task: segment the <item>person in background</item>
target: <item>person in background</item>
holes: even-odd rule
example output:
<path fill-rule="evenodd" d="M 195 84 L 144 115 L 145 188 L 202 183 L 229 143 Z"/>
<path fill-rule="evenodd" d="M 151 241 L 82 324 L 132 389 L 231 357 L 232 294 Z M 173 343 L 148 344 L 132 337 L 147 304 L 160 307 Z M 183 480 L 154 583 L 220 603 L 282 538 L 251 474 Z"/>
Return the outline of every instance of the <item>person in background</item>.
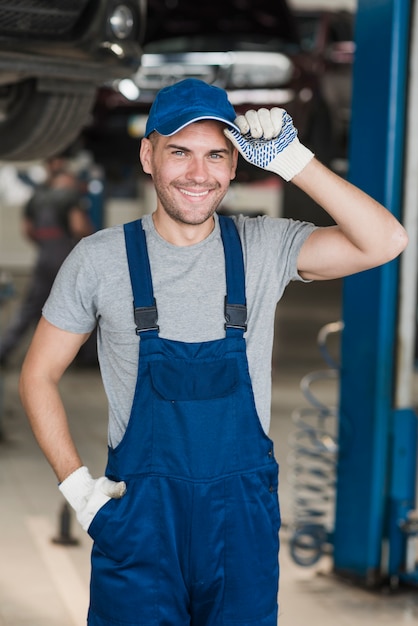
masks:
<path fill-rule="evenodd" d="M 291 117 L 282 109 L 251 111 L 238 118 L 224 91 L 193 78 L 160 90 L 152 106 L 140 152 L 143 170 L 152 177 L 157 194 L 155 211 L 139 220 L 104 230 L 82 240 L 65 261 L 56 280 L 23 365 L 20 383 L 21 397 L 36 439 L 57 476 L 60 491 L 76 512 L 80 524 L 94 538 L 88 626 L 187 626 L 276 626 L 278 613 L 279 537 L 278 468 L 269 431 L 271 401 L 271 357 L 276 306 L 290 280 L 331 280 L 385 263 L 400 254 L 408 242 L 404 228 L 382 205 L 322 165 L 299 141 Z M 108 464 L 104 475 L 94 480 L 77 450 L 59 391 L 59 380 L 98 323 L 100 369 L 109 402 Z M 216 212 L 236 172 L 238 152 L 250 163 L 291 181 L 327 211 L 337 225 L 320 228 L 311 223 L 266 217 L 222 216 Z"/>
<path fill-rule="evenodd" d="M 92 226 L 86 210 L 84 208 L 77 178 L 65 168 L 64 159 L 53 158 L 47 165 L 48 178 L 44 184 L 37 187 L 29 200 L 25 205 L 22 218 L 22 233 L 25 238 L 34 243 L 37 249 L 36 261 L 20 306 L 0 337 L 0 366 L 5 366 L 10 356 L 28 329 L 39 321 L 43 306 L 47 298 L 59 268 L 76 243 L 83 237 L 92 233 Z"/>

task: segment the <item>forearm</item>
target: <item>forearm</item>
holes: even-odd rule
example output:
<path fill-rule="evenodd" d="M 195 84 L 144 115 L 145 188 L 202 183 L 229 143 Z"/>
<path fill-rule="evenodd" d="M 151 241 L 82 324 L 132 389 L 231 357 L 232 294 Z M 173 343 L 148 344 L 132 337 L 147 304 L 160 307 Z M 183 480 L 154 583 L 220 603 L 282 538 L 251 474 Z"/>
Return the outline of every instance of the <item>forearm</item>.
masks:
<path fill-rule="evenodd" d="M 241 132 L 236 129 L 225 129 L 225 134 L 244 158 L 252 164 L 279 175 L 287 181 L 291 181 L 307 194 L 334 219 L 336 226 L 316 229 L 307 239 L 300 250 L 298 258 L 298 271 L 304 279 L 321 280 L 339 278 L 381 265 L 393 259 L 403 251 L 407 244 L 408 238 L 404 228 L 393 215 L 379 203 L 365 193 L 337 175 L 316 160 L 311 152 L 299 142 L 291 117 L 283 109 L 273 108 L 270 112 L 265 109 L 247 112 L 245 116 L 239 116 L 235 121 Z"/>
<path fill-rule="evenodd" d="M 123 481 L 115 482 L 103 476 L 98 479 L 93 479 L 87 467 L 83 466 L 69 431 L 67 419 L 56 382 L 52 379 L 31 374 L 31 359 L 29 355 L 29 363 L 23 366 L 20 384 L 20 395 L 36 439 L 45 456 L 54 470 L 60 484 L 59 488 L 63 496 L 76 512 L 78 520 L 83 528 L 87 531 L 98 510 L 111 498 L 122 498 L 126 491 L 126 485 Z"/>
<path fill-rule="evenodd" d="M 82 463 L 70 433 L 66 413 L 56 383 L 31 372 L 27 363 L 23 365 L 20 383 L 20 390 L 21 400 L 37 442 L 60 482 L 76 469 L 82 465 Z"/>
<path fill-rule="evenodd" d="M 397 256 L 405 248 L 407 236 L 404 228 L 392 214 L 378 202 L 358 188 L 340 177 L 324 166 L 317 159 L 312 159 L 300 173 L 293 178 L 292 182 L 306 193 L 332 217 L 346 239 L 365 256 L 370 256 L 370 265 L 377 265 L 385 262 Z"/>
<path fill-rule="evenodd" d="M 59 381 L 88 335 L 79 335 L 60 330 L 49 323 L 42 317 L 36 330 L 22 367 L 20 382 L 20 391 L 21 399 L 36 439 L 60 482 L 82 464 L 71 436 L 64 406 L 59 391 Z"/>

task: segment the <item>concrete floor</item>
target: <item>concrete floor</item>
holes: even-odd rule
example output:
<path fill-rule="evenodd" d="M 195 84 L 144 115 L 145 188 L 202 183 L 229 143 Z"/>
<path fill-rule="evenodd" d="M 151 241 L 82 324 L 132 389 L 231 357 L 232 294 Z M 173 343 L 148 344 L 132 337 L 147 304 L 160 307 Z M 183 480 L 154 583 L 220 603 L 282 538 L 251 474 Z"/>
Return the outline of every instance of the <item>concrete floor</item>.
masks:
<path fill-rule="evenodd" d="M 0 626 L 80 626 L 85 623 L 88 595 L 90 539 L 72 520 L 71 534 L 79 542 L 74 546 L 57 546 L 52 540 L 59 535 L 59 515 L 63 502 L 50 469 L 34 442 L 17 396 L 17 384 L 21 359 L 25 348 L 24 343 L 3 377 L 4 389 L 2 420 L 3 439 L 0 445 Z M 325 366 L 316 347 L 316 335 L 324 324 L 338 320 L 340 315 L 340 282 L 290 286 L 278 313 L 278 338 L 274 361 L 273 412 L 271 433 L 281 467 L 280 495 L 283 521 L 281 557 L 280 626 L 357 626 L 418 624 L 418 594 L 416 589 L 394 594 L 365 591 L 333 576 L 331 559 L 325 557 L 313 568 L 301 568 L 293 563 L 288 552 L 289 526 L 291 522 L 292 497 L 287 460 L 289 453 L 289 436 L 294 428 L 291 418 L 293 411 L 305 403 L 299 387 L 302 375 Z M 97 369 L 81 369 L 73 367 L 62 381 L 62 391 L 71 419 L 73 433 L 82 456 L 95 476 L 101 475 L 105 463 L 106 445 L 106 402 Z M 336 382 L 329 382 L 322 389 L 323 399 L 332 404 L 336 397 Z"/>

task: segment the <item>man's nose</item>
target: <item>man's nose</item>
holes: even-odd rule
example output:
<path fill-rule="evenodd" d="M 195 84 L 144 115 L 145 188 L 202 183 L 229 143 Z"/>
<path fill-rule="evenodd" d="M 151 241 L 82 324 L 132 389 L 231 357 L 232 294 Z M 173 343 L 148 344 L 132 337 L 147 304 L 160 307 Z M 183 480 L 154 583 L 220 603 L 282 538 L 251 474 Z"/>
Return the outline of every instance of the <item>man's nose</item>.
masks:
<path fill-rule="evenodd" d="M 197 182 L 202 182 L 207 180 L 208 174 L 207 169 L 207 165 L 204 159 L 197 158 L 193 158 L 189 164 L 187 172 L 187 176 L 188 178 Z"/>

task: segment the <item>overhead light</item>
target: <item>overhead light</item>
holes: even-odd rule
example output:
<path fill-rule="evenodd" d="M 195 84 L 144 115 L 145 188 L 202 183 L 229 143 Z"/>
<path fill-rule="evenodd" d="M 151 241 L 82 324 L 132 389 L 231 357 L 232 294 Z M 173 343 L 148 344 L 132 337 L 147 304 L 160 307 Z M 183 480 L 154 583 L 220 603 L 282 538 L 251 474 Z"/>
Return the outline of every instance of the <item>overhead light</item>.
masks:
<path fill-rule="evenodd" d="M 136 84 L 130 79 L 123 79 L 118 82 L 118 89 L 123 96 L 127 99 L 131 101 L 137 100 L 140 94 L 140 91 Z"/>
<path fill-rule="evenodd" d="M 295 70 L 293 62 L 287 55 L 277 52 L 263 52 L 227 51 L 229 52 L 145 53 L 142 57 L 141 64 L 136 73 L 134 79 L 139 87 L 145 89 L 157 89 L 187 77 L 199 78 L 209 83 L 214 82 L 228 89 L 265 88 L 275 88 L 285 86 L 290 82 Z"/>
<path fill-rule="evenodd" d="M 240 89 L 228 91 L 228 98 L 232 105 L 237 106 L 245 104 L 262 105 L 281 106 L 293 101 L 296 93 L 291 89 L 257 89 Z"/>
<path fill-rule="evenodd" d="M 292 61 L 285 55 L 281 53 L 268 52 L 264 53 L 258 52 L 239 52 L 230 52 L 231 60 L 230 80 L 231 86 L 238 88 L 253 87 L 251 88 L 276 87 L 288 83 L 292 76 L 294 69 Z"/>
<path fill-rule="evenodd" d="M 121 4 L 114 7 L 112 12 L 109 18 L 109 22 L 112 33 L 117 39 L 124 40 L 130 37 L 133 32 L 135 22 L 133 12 L 129 6 L 125 4 Z"/>

